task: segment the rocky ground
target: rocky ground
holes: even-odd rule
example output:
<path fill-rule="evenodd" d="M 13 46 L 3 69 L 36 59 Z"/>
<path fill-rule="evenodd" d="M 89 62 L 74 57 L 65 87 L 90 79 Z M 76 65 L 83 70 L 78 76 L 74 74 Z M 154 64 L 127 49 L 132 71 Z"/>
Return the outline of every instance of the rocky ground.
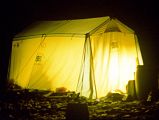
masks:
<path fill-rule="evenodd" d="M 108 97 L 109 96 L 96 100 L 89 100 L 84 97 L 78 97 L 78 94 L 72 93 L 67 93 L 59 94 L 51 93 L 51 95 L 48 91 L 44 91 L 40 92 L 35 90 L 36 91 L 20 90 L 15 90 L 13 91 L 8 91 L 5 95 L 1 95 L 0 104 L 0 119 L 3 120 L 57 120 L 65 120 L 67 111 L 68 104 L 84 104 L 87 106 L 88 110 L 89 119 L 92 120 L 146 120 L 158 120 L 159 118 L 159 100 L 153 101 L 155 102 L 150 102 L 134 100 L 124 101 L 121 99 L 121 95 L 117 94 L 113 94 Z"/>

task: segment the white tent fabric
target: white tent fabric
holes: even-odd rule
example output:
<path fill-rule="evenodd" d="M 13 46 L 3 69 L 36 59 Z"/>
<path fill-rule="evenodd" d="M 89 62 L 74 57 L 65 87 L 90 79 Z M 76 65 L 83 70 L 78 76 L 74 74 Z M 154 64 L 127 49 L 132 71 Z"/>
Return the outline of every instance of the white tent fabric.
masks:
<path fill-rule="evenodd" d="M 56 88 L 63 87 L 67 88 L 67 90 L 79 92 L 84 96 L 91 98 L 99 98 L 105 96 L 109 92 L 119 90 L 125 93 L 126 91 L 126 86 L 129 80 L 134 80 L 134 74 L 136 71 L 136 65 L 143 65 L 143 63 L 139 45 L 137 37 L 133 30 L 132 30 L 116 19 L 111 19 L 108 17 L 102 17 L 100 18 L 94 18 L 74 20 L 50 21 L 39 22 L 18 34 L 15 37 L 13 41 L 10 71 L 9 79 L 14 80 L 16 84 L 20 85 L 24 88 L 35 89 L 52 90 L 56 91 Z"/>
<path fill-rule="evenodd" d="M 52 36 L 67 36 L 80 35 L 82 36 L 86 34 L 100 26 L 100 25 L 110 19 L 109 18 L 108 16 L 106 17 L 94 18 L 86 19 L 68 20 L 50 21 L 39 21 L 31 25 L 26 29 L 15 36 L 15 39 L 19 39 L 17 38 L 21 39 L 19 40 L 24 39 L 29 37 L 33 38 L 34 37 L 41 37 L 41 35 L 46 34 L 47 36 L 51 35 Z"/>

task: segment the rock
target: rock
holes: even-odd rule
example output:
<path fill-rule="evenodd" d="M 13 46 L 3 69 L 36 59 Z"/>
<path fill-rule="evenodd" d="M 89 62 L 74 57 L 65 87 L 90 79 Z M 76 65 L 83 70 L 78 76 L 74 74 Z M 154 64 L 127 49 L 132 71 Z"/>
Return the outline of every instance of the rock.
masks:
<path fill-rule="evenodd" d="M 9 117 L 10 118 L 12 118 L 13 120 L 14 116 L 10 114 Z"/>
<path fill-rule="evenodd" d="M 156 104 L 159 105 L 159 101 L 157 101 Z"/>
<path fill-rule="evenodd" d="M 107 117 L 109 115 L 106 113 L 102 114 L 101 113 L 100 117 Z"/>
<path fill-rule="evenodd" d="M 129 116 L 131 115 L 127 114 L 122 117 L 126 118 L 131 117 Z"/>
<path fill-rule="evenodd" d="M 146 110 L 145 113 L 149 113 L 150 111 L 151 110 Z"/>
<path fill-rule="evenodd" d="M 112 109 L 116 110 L 121 110 L 121 108 L 119 107 L 116 107 Z"/>
<path fill-rule="evenodd" d="M 96 110 L 96 113 L 100 114 L 105 112 L 105 110 L 98 109 L 100 110 Z"/>

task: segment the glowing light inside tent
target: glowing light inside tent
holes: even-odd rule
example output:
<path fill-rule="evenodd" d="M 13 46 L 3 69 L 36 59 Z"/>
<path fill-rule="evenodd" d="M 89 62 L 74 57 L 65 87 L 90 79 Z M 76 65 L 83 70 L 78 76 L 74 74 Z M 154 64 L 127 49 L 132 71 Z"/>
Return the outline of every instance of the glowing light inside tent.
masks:
<path fill-rule="evenodd" d="M 129 34 L 127 35 L 122 33 L 116 32 L 111 32 L 104 34 L 101 36 L 93 36 L 91 37 L 94 62 L 95 79 L 98 97 L 99 98 L 106 95 L 107 93 L 116 91 L 120 91 L 124 93 L 126 93 L 126 87 L 128 83 L 129 80 L 135 80 L 135 77 L 136 67 L 139 63 L 135 60 L 142 60 L 142 57 L 137 55 L 139 55 L 136 50 L 134 38 L 133 34 Z"/>
<path fill-rule="evenodd" d="M 109 69 L 108 73 L 108 77 L 109 83 L 108 81 L 109 85 L 108 86 L 110 90 L 120 89 L 118 88 L 119 86 L 119 64 L 118 53 L 117 48 L 112 47 L 112 52 L 110 56 Z"/>
<path fill-rule="evenodd" d="M 132 61 L 123 63 L 124 64 L 120 64 L 118 61 L 118 59 L 119 59 L 117 55 L 114 54 L 114 56 L 112 56 L 112 58 L 110 62 L 110 66 L 108 76 L 108 81 L 109 85 L 107 86 L 110 88 L 108 88 L 110 92 L 113 91 L 119 90 L 125 93 L 126 93 L 126 85 L 127 85 L 129 80 L 134 80 L 134 74 L 136 70 L 136 63 Z M 130 59 L 128 58 L 124 58 L 126 62 L 127 61 Z"/>
<path fill-rule="evenodd" d="M 128 55 L 126 56 L 125 56 L 121 54 L 119 56 L 119 51 L 118 47 L 117 42 L 112 42 L 112 44 L 110 54 L 110 59 L 108 73 L 108 82 L 109 86 L 108 84 L 109 91 L 114 91 L 119 90 L 126 93 L 126 86 L 129 80 L 134 80 L 134 73 L 136 70 L 136 66 L 135 59 L 133 59 L 133 57 Z M 123 62 L 120 62 L 120 60 L 123 60 Z"/>

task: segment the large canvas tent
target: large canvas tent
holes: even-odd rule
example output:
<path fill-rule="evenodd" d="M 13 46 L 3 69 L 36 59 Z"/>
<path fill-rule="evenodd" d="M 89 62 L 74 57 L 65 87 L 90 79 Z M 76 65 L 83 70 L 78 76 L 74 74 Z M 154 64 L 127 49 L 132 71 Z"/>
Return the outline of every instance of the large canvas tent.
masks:
<path fill-rule="evenodd" d="M 143 65 L 143 63 L 137 37 L 134 31 L 116 19 L 112 19 L 108 17 L 91 18 L 85 19 L 68 20 L 46 21 L 40 21 L 33 24 L 20 33 L 15 36 L 12 43 L 12 49 L 10 70 L 9 79 L 14 81 L 17 84 L 24 88 L 46 90 L 51 90 L 55 91 L 57 88 L 64 87 L 68 89 L 66 90 L 80 92 L 80 94 L 89 98 L 98 98 L 104 96 L 109 92 L 117 90 L 124 92 L 126 92 L 126 86 L 129 80 L 134 80 L 134 74 L 136 71 L 136 65 Z"/>

